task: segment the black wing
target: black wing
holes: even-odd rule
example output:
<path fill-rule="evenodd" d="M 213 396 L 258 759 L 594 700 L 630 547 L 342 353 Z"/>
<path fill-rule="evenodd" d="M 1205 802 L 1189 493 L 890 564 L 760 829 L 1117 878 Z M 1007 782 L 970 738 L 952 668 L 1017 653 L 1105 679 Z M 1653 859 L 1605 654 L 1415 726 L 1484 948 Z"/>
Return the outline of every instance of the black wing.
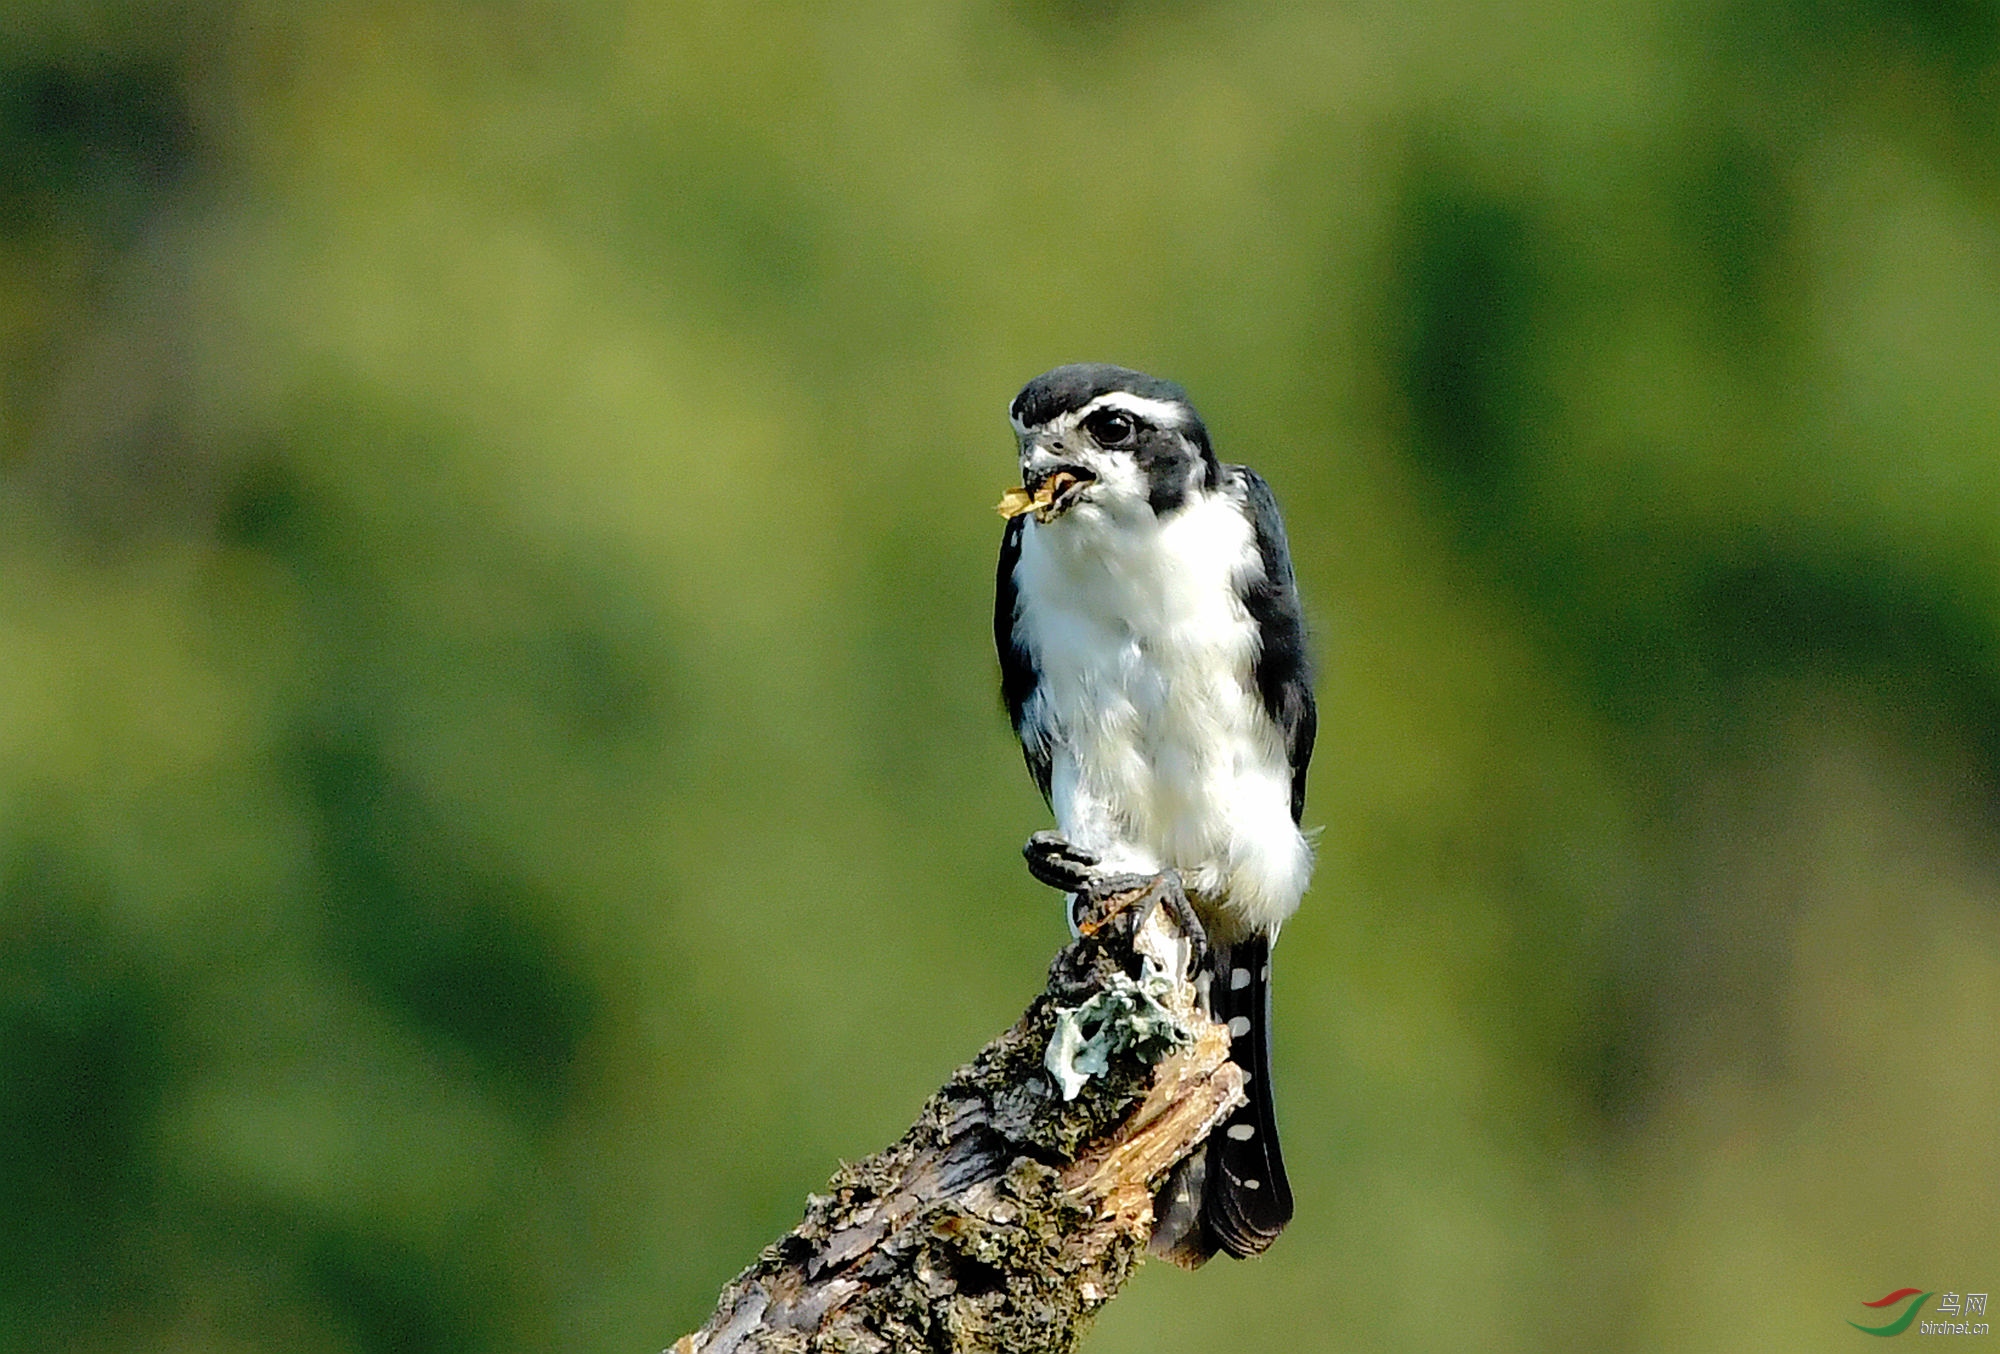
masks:
<path fill-rule="evenodd" d="M 1019 561 L 1025 518 L 1017 517 L 1008 522 L 1003 533 L 997 572 L 994 626 L 996 648 L 1001 672 L 1001 692 L 1014 730 L 1021 741 L 1025 762 L 1046 803 L 1050 795 L 1052 756 L 1046 728 L 1024 724 L 1024 714 L 1040 680 L 1032 657 L 1018 635 L 1018 598 L 1014 574 Z"/>
<path fill-rule="evenodd" d="M 1217 1246 L 1238 1258 L 1259 1254 L 1271 1244 L 1292 1218 L 1293 1202 L 1279 1145 L 1270 1074 L 1270 935 L 1259 933 L 1231 946 L 1211 949 L 1214 976 L 1209 997 L 1216 1018 L 1244 1031 L 1232 1038 L 1231 1058 L 1249 1073 L 1248 1100 L 1208 1142 L 1201 1214 L 1205 1240 L 1184 1246 L 1191 1259 Z M 1228 467 L 1244 494 L 1262 564 L 1262 577 L 1247 581 L 1243 602 L 1259 632 L 1259 650 L 1252 672 L 1263 706 L 1282 734 L 1291 771 L 1291 812 L 1296 823 L 1302 815 L 1307 770 L 1317 729 L 1304 621 L 1281 516 L 1269 486 L 1248 467 Z"/>
<path fill-rule="evenodd" d="M 1243 602 L 1259 632 L 1260 646 L 1253 674 L 1263 705 L 1282 733 L 1292 774 L 1291 811 L 1296 824 L 1302 817 L 1307 770 L 1313 748 L 1317 722 L 1305 626 L 1282 520 L 1274 495 L 1265 481 L 1247 466 L 1228 466 L 1225 472 L 1235 477 L 1244 492 L 1263 566 L 1262 577 L 1248 582 Z"/>

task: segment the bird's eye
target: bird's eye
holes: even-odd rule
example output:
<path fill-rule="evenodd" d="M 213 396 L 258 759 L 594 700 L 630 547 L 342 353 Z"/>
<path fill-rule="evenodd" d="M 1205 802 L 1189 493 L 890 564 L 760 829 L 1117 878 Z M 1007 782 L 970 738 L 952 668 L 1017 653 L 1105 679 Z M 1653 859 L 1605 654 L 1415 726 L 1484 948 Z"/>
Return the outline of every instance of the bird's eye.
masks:
<path fill-rule="evenodd" d="M 1113 410 L 1101 410 L 1086 420 L 1085 426 L 1099 445 L 1108 447 L 1122 445 L 1131 439 L 1135 431 L 1134 419 L 1127 414 Z"/>

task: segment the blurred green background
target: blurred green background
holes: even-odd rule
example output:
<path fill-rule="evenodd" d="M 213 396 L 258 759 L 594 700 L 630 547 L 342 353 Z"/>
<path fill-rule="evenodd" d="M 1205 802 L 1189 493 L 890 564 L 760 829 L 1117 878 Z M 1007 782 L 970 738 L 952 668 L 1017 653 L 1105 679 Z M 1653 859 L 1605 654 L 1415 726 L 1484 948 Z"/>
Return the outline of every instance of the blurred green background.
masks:
<path fill-rule="evenodd" d="M 1361 0 L 1317 7 L 1242 0 L 849 0 L 849 4 L 9 2 L 0 72 L 0 1351 L 654 1351 L 683 1333 L 837 1164 L 888 1143 L 937 1084 L 1036 993 L 1062 923 L 1017 850 L 1046 819 L 998 711 L 988 618 L 998 494 L 1015 476 L 1004 407 L 1023 380 L 1063 360 L 1118 360 L 1183 380 L 1228 457 L 1256 464 L 1284 502 L 1321 657 L 1322 733 L 1307 816 L 1325 827 L 1316 886 L 1280 951 L 1277 1058 L 1299 1220 L 1260 1263 L 1143 1271 L 1087 1342 L 1092 1350 L 1825 1350 L 1867 1342 L 1844 1323 L 1888 1289 L 2000 1287 L 2000 5 L 1993 0 Z"/>

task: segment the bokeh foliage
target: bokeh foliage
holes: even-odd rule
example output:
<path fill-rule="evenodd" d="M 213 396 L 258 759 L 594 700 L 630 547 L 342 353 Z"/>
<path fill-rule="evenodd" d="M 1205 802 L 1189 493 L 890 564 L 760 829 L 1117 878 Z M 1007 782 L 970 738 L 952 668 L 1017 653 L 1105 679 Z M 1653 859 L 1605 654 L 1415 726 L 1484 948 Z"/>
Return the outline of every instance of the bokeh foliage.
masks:
<path fill-rule="evenodd" d="M 1035 992 L 1060 923 L 1015 853 L 1044 817 L 996 710 L 987 612 L 1012 391 L 1059 360 L 1124 360 L 1188 383 L 1226 454 L 1256 463 L 1284 501 L 1322 654 L 1322 735 L 1308 815 L 1325 828 L 1317 886 L 1280 952 L 1278 1060 L 1300 1221 L 1263 1262 L 1144 1273 L 1092 1336 L 1092 1349 L 1826 1349 L 1880 1292 L 2000 1282 L 2000 511 L 2000 10 L 1989 0 L 1637 0 L 1315 6 L 1217 0 L 969 0 L 950 4 L 17 3 L 0 47 L 0 1349 L 652 1350 L 679 1334 L 833 1167 L 898 1133 L 924 1095 Z"/>

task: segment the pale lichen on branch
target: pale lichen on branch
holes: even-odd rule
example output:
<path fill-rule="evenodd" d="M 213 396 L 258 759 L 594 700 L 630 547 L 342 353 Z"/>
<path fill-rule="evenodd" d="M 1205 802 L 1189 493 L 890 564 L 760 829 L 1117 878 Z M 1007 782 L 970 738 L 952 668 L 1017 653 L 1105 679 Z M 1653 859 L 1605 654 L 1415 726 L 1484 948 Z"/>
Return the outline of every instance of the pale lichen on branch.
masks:
<path fill-rule="evenodd" d="M 669 1354 L 738 1354 L 743 1351 L 1068 1351 L 1094 1312 L 1119 1290 L 1144 1252 L 1153 1227 L 1152 1197 L 1167 1175 L 1242 1099 L 1243 1072 L 1228 1061 L 1229 1035 L 1206 1017 L 1189 976 L 1192 948 L 1164 908 L 1132 907 L 1137 893 L 1110 898 L 1051 966 L 1048 985 L 1014 1027 L 993 1041 L 931 1097 L 908 1134 L 880 1154 L 840 1168 L 826 1194 L 810 1196 L 804 1220 L 727 1286 L 710 1321 L 675 1344 Z M 1065 1085 L 1054 1084 L 1050 1065 L 1064 1068 Z"/>

